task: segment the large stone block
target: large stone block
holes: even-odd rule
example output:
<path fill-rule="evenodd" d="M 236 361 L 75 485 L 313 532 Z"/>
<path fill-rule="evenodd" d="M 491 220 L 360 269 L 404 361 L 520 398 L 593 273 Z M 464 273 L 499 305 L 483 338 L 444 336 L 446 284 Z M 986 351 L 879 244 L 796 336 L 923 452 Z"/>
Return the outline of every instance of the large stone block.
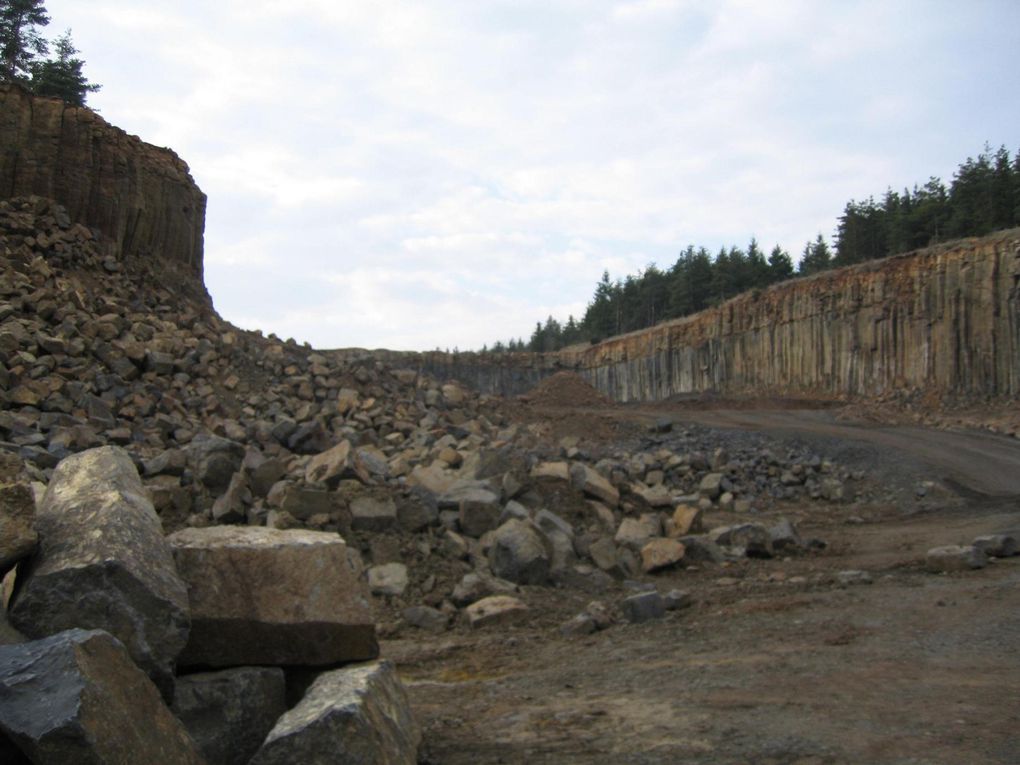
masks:
<path fill-rule="evenodd" d="M 240 667 L 212 672 L 199 673 L 178 678 L 172 711 L 181 721 L 210 765 L 247 765 L 278 719 L 286 711 L 284 671 L 278 667 Z"/>
<path fill-rule="evenodd" d="M 62 461 L 55 471 L 37 515 L 36 526 L 40 536 L 40 547 L 25 571 L 20 573 L 10 612 L 11 624 L 33 639 L 76 627 L 107 630 L 125 645 L 132 658 L 169 696 L 175 659 L 187 641 L 189 626 L 187 588 L 177 572 L 160 520 L 144 492 L 138 473 L 127 453 L 118 447 L 103 447 L 76 454 Z"/>
<path fill-rule="evenodd" d="M 493 573 L 498 577 L 521 584 L 543 584 L 548 579 L 552 557 L 550 548 L 538 530 L 528 522 L 517 520 L 509 520 L 493 532 L 489 554 L 490 565 Z"/>
<path fill-rule="evenodd" d="M 378 646 L 366 595 L 342 537 L 332 533 L 252 527 L 214 527 L 179 531 L 168 538 L 182 578 L 186 581 L 191 602 L 192 634 L 179 660 L 181 666 L 304 665 L 318 666 L 376 658 Z"/>
<path fill-rule="evenodd" d="M 392 665 L 387 662 L 375 662 L 323 673 L 314 682 L 298 705 L 282 716 L 252 760 L 251 765 L 366 765 L 415 765 L 421 736 L 420 730 L 412 715 L 406 693 Z"/>
<path fill-rule="evenodd" d="M 0 727 L 33 764 L 40 765 L 136 765 L 155 762 L 164 765 L 199 765 L 205 762 L 181 723 L 166 708 L 155 686 L 134 664 L 122 644 L 106 632 L 72 629 L 40 640 L 0 648 Z"/>

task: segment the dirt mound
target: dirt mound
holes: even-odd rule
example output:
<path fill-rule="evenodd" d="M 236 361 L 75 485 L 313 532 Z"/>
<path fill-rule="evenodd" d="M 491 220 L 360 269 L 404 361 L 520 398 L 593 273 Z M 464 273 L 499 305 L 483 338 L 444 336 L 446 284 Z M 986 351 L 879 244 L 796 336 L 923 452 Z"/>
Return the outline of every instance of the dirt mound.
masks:
<path fill-rule="evenodd" d="M 612 401 L 597 390 L 575 373 L 563 371 L 544 379 L 522 398 L 529 403 L 540 406 L 559 407 L 587 407 L 611 405 Z"/>

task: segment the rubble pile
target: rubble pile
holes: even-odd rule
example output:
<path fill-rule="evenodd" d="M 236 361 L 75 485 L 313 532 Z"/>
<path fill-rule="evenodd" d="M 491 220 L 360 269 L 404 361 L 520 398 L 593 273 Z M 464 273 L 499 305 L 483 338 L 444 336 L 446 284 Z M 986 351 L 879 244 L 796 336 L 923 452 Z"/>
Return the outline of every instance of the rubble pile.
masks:
<path fill-rule="evenodd" d="M 18 693 L 17 667 L 36 661 L 67 680 L 67 694 L 149 695 L 174 713 L 158 726 L 168 742 L 138 742 L 132 758 L 146 762 L 151 747 L 183 747 L 173 761 L 292 762 L 296 752 L 324 752 L 308 737 L 360 730 L 378 749 L 367 761 L 410 762 L 419 735 L 400 703 L 401 689 L 390 666 L 378 658 L 377 629 L 471 629 L 528 619 L 527 588 L 565 586 L 599 593 L 671 569 L 810 552 L 823 544 L 803 539 L 790 521 L 765 524 L 754 513 L 775 499 L 841 501 L 854 477 L 816 455 L 717 446 L 701 431 L 659 427 L 652 437 L 610 452 L 577 436 L 551 443 L 494 398 L 362 354 L 323 352 L 236 328 L 219 318 L 200 294 L 176 293 L 146 277 L 145 262 L 124 263 L 99 232 L 72 222 L 60 205 L 34 196 L 0 202 L 0 566 L 7 577 L 0 647 L 0 687 Z M 71 755 L 49 746 L 117 747 L 88 726 L 105 724 L 102 714 L 24 726 L 0 706 L 1 744 L 42 763 Z M 617 616 L 639 622 L 691 604 L 687 592 L 631 594 L 613 608 L 595 601 L 566 628 L 582 632 L 609 627 Z M 525 405 L 608 404 L 578 377 L 562 372 L 541 384 Z M 706 513 L 739 513 L 740 522 L 711 528 Z M 335 709 L 322 707 L 324 698 L 348 698 Z"/>

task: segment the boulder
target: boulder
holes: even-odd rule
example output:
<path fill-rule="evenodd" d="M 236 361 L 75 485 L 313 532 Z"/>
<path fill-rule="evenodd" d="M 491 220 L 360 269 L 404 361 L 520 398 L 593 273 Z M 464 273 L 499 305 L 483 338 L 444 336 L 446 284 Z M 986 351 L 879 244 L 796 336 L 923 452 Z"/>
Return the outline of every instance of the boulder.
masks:
<path fill-rule="evenodd" d="M 19 586 L 10 609 L 11 624 L 31 638 L 40 638 L 69 628 L 104 629 L 121 640 L 134 660 L 168 695 L 172 693 L 172 672 L 175 660 L 188 639 L 189 624 L 187 587 L 178 574 L 159 518 L 145 494 L 136 469 L 127 453 L 119 447 L 102 447 L 67 457 L 55 470 L 37 515 L 36 526 L 40 536 L 40 546 L 25 572 L 19 572 Z"/>
<path fill-rule="evenodd" d="M 702 497 L 713 500 L 719 497 L 724 491 L 728 491 L 729 487 L 729 483 L 723 474 L 716 472 L 706 474 L 699 483 L 699 493 Z"/>
<path fill-rule="evenodd" d="M 611 508 L 615 508 L 619 503 L 619 491 L 608 480 L 595 470 L 582 463 L 574 463 L 570 469 L 570 477 L 573 485 L 587 495 L 595 498 Z"/>
<path fill-rule="evenodd" d="M 635 551 L 640 551 L 651 539 L 659 536 L 662 532 L 661 523 L 658 515 L 653 513 L 646 513 L 637 518 L 624 518 L 620 525 L 614 538 L 615 542 L 619 545 L 628 547 Z"/>
<path fill-rule="evenodd" d="M 36 510 L 34 497 L 30 485 L 23 483 L 0 484 L 0 576 L 35 550 L 38 542 L 38 535 L 34 527 Z"/>
<path fill-rule="evenodd" d="M 183 724 L 210 765 L 246 765 L 279 718 L 286 711 L 284 671 L 277 667 L 239 667 L 219 671 L 193 674 L 178 678 L 172 711 Z"/>
<path fill-rule="evenodd" d="M 243 470 L 239 470 L 232 478 L 226 491 L 219 497 L 215 501 L 212 508 L 212 515 L 214 523 L 243 523 L 247 518 L 246 507 L 251 504 L 252 498 L 246 474 Z"/>
<path fill-rule="evenodd" d="M 134 663 L 121 642 L 104 631 L 72 629 L 36 641 L 0 647 L 0 728 L 32 763 L 39 765 L 66 765 L 70 763 L 159 763 L 169 765 L 199 765 L 205 762 L 184 727 L 165 706 L 156 687 Z"/>
<path fill-rule="evenodd" d="M 548 579 L 552 555 L 547 542 L 538 530 L 528 522 L 517 520 L 509 520 L 492 533 L 491 544 L 488 555 L 491 569 L 496 576 L 519 584 L 542 584 Z"/>
<path fill-rule="evenodd" d="M 316 666 L 375 658 L 379 654 L 375 630 L 364 591 L 343 539 L 334 533 L 254 527 L 223 526 L 179 531 L 169 537 L 179 572 L 187 584 L 191 601 L 192 635 L 179 660 L 184 666 L 303 665 Z"/>
<path fill-rule="evenodd" d="M 703 512 L 700 508 L 687 504 L 678 504 L 675 509 L 672 518 L 673 524 L 671 534 L 674 537 L 680 537 L 701 532 Z"/>
<path fill-rule="evenodd" d="M 684 558 L 685 548 L 683 544 L 673 539 L 660 538 L 649 541 L 641 550 L 642 568 L 645 573 L 651 573 L 675 566 Z"/>
<path fill-rule="evenodd" d="M 461 531 L 466 535 L 477 538 L 497 527 L 502 510 L 499 496 L 485 488 L 472 488 L 457 493 L 458 520 Z"/>
<path fill-rule="evenodd" d="M 336 765 L 415 765 L 422 734 L 412 714 L 406 693 L 391 663 L 379 662 L 325 672 L 317 678 L 297 705 L 281 717 L 251 761 L 251 765 L 283 765 L 327 763 Z"/>
<path fill-rule="evenodd" d="M 346 439 L 332 448 L 313 457 L 306 466 L 305 477 L 306 481 L 313 483 L 324 483 L 331 488 L 335 488 L 341 480 L 355 479 L 364 484 L 372 483 L 369 472 L 358 453 Z"/>
<path fill-rule="evenodd" d="M 741 550 L 749 557 L 771 558 L 773 554 L 772 538 L 768 529 L 758 523 L 747 523 L 729 527 L 719 527 L 711 531 L 709 535 L 716 542 L 721 545 Z"/>
<path fill-rule="evenodd" d="M 245 455 L 245 447 L 240 443 L 216 436 L 198 437 L 188 445 L 188 454 L 196 479 L 203 485 L 213 491 L 225 491 L 235 473 L 240 469 Z"/>

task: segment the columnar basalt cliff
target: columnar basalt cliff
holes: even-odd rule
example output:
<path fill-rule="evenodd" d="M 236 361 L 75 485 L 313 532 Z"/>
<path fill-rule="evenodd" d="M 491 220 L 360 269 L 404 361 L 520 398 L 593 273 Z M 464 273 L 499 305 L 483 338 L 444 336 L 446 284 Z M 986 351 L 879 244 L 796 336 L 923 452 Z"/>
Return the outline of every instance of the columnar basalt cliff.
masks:
<path fill-rule="evenodd" d="M 549 354 L 397 354 L 402 362 L 444 379 L 457 379 L 483 392 L 510 395 L 522 393 L 541 379 L 565 368 L 577 371 L 603 393 L 618 401 L 662 400 L 674 395 L 705 393 L 824 397 L 880 396 L 903 391 L 969 396 L 1017 396 L 1020 386 L 1020 228 L 983 238 L 968 239 L 788 282 L 741 296 L 695 315 L 585 347 Z"/>
<path fill-rule="evenodd" d="M 663 399 L 676 394 L 704 392 L 841 396 L 846 395 L 875 396 L 911 389 L 949 395 L 1016 396 L 1020 389 L 1020 228 L 979 239 L 968 239 L 794 281 L 744 295 L 696 315 L 609 340 L 569 356 L 572 363 L 601 391 L 620 401 Z"/>
<path fill-rule="evenodd" d="M 72 221 L 97 229 L 111 242 L 118 257 L 143 257 L 160 272 L 169 271 L 190 282 L 187 286 L 204 294 L 202 282 L 204 221 L 206 198 L 189 174 L 188 166 L 173 151 L 153 146 L 109 124 L 90 109 L 71 107 L 60 100 L 33 96 L 16 85 L 0 85 L 0 198 L 34 195 L 55 200 L 65 207 Z"/>

